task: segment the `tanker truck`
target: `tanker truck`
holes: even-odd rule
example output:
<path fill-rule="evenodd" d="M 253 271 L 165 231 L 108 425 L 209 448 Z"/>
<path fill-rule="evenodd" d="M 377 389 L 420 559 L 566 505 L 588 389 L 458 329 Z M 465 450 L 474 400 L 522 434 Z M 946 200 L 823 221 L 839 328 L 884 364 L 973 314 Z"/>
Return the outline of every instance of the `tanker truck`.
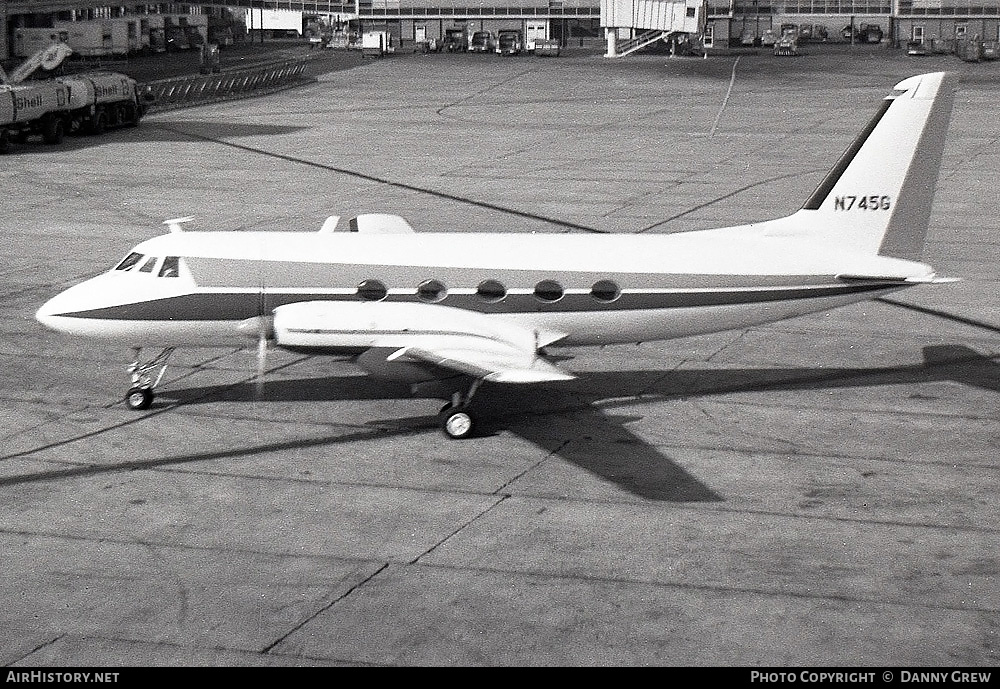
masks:
<path fill-rule="evenodd" d="M 59 144 L 65 134 L 101 133 L 108 127 L 135 126 L 145 113 L 149 99 L 135 80 L 123 74 L 108 72 L 90 72 L 36 81 L 25 80 L 40 67 L 51 71 L 71 52 L 65 44 L 57 43 L 37 53 L 15 70 L 9 78 L 0 68 L 0 153 L 7 152 L 11 141 L 23 142 L 29 135 L 41 135 L 46 143 Z"/>
<path fill-rule="evenodd" d="M 18 84 L 0 84 L 0 153 L 6 153 L 12 140 L 23 141 L 30 135 L 37 134 L 42 136 L 46 143 L 57 144 L 62 141 L 65 130 L 69 104 L 69 87 L 57 82 L 38 82 L 24 85 Z"/>
<path fill-rule="evenodd" d="M 68 89 L 68 111 L 65 116 L 66 132 L 72 134 L 82 133 L 101 134 L 109 127 L 136 126 L 145 113 L 148 102 L 139 84 L 133 79 L 123 74 L 111 72 L 89 72 L 57 78 L 55 81 Z"/>

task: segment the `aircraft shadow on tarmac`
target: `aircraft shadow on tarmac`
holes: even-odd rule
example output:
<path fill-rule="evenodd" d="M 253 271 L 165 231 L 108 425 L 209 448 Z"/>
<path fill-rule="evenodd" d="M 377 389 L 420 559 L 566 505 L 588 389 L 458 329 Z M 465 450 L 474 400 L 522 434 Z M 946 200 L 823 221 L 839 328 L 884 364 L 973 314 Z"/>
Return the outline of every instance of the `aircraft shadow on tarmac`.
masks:
<path fill-rule="evenodd" d="M 644 370 L 585 373 L 566 386 L 524 387 L 485 385 L 474 401 L 481 413 L 481 433 L 489 435 L 504 429 L 640 497 L 664 502 L 712 502 L 724 499 L 661 452 L 631 432 L 626 426 L 642 416 L 612 414 L 614 406 L 634 411 L 640 404 L 733 393 L 913 384 L 947 380 L 1000 393 L 1000 363 L 963 345 L 925 346 L 923 364 L 877 368 L 705 369 L 676 371 Z M 387 400 L 411 397 L 405 387 L 382 383 L 364 376 L 341 376 L 321 378 L 267 379 L 259 396 L 253 384 L 164 389 L 160 395 L 163 402 L 185 405 L 226 401 L 295 402 Z M 436 426 L 436 416 L 372 421 L 372 430 L 324 439 L 234 450 L 232 456 L 306 446 L 331 444 L 420 432 Z"/>
<path fill-rule="evenodd" d="M 85 134 L 68 136 L 57 146 L 44 144 L 37 137 L 22 143 L 12 144 L 9 155 L 28 155 L 46 153 L 59 149 L 71 151 L 90 148 L 105 144 L 124 144 L 140 140 L 144 142 L 188 142 L 200 140 L 223 140 L 233 138 L 271 136 L 291 134 L 309 128 L 300 126 L 273 125 L 210 121 L 179 121 L 174 123 L 144 122 L 134 129 L 123 128 L 111 130 L 101 135 L 91 135 Z"/>

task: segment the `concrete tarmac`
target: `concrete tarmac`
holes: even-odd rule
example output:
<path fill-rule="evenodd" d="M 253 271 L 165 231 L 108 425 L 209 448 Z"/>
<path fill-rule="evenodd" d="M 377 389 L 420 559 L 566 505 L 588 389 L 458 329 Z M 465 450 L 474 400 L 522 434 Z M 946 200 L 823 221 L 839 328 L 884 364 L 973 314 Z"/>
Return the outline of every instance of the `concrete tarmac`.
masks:
<path fill-rule="evenodd" d="M 1000 661 L 1000 309 L 997 273 L 1000 77 L 995 63 L 967 64 L 949 56 L 910 57 L 880 49 L 817 46 L 799 58 L 635 56 L 617 61 L 583 53 L 552 58 L 419 54 L 371 61 L 273 96 L 151 115 L 136 129 L 68 140 L 58 148 L 31 141 L 0 160 L 4 192 L 0 245 L 0 661 L 7 666 L 269 665 L 994 666 Z M 126 409 L 128 348 L 53 334 L 34 322 L 34 310 L 60 289 L 111 267 L 137 242 L 161 233 L 163 219 L 193 214 L 192 230 L 318 229 L 326 216 L 376 211 L 403 214 L 418 230 L 671 232 L 775 217 L 795 211 L 900 78 L 940 68 L 962 73 L 924 260 L 961 283 L 914 287 L 889 298 L 763 327 L 675 341 L 559 351 L 577 381 L 529 388 L 485 386 L 477 397 L 488 417 L 485 436 L 455 443 L 438 432 L 435 400 L 415 399 L 367 378 L 345 360 L 271 351 L 263 392 L 255 392 L 255 348 L 177 351 L 149 412 Z"/>

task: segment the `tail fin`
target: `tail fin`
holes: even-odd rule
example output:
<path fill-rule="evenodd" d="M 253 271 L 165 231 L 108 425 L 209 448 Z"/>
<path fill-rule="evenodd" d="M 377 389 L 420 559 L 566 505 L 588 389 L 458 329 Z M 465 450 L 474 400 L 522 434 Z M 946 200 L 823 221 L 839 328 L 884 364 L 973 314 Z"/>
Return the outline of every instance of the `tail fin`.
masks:
<path fill-rule="evenodd" d="M 939 72 L 915 76 L 899 82 L 885 99 L 877 113 L 798 212 L 791 217 L 806 224 L 808 234 L 860 252 L 913 260 L 921 259 L 957 81 L 952 73 Z"/>

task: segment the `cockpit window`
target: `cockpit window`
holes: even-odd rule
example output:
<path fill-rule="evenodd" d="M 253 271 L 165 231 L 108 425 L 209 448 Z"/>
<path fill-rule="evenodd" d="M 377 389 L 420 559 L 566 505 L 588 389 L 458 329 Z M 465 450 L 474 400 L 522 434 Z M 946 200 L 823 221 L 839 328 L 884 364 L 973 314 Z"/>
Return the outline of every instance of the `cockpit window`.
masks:
<path fill-rule="evenodd" d="M 136 252 L 132 252 L 116 266 L 115 270 L 123 271 L 132 269 L 134 267 L 145 257 L 141 254 Z"/>
<path fill-rule="evenodd" d="M 142 272 L 148 273 L 152 272 L 158 259 L 155 257 L 149 257 L 139 270 Z"/>
<path fill-rule="evenodd" d="M 164 260 L 162 265 L 158 274 L 159 277 L 178 277 L 179 273 L 179 258 L 175 256 L 167 256 Z"/>

